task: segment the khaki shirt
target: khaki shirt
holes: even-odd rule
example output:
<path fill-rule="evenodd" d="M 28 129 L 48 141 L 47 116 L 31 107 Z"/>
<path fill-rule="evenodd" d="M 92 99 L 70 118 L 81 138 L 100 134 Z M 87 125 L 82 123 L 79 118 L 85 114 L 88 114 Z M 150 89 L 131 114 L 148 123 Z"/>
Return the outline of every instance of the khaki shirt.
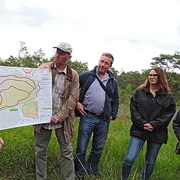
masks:
<path fill-rule="evenodd" d="M 65 81 L 64 90 L 63 94 L 62 95 L 62 105 L 58 111 L 55 115 L 58 119 L 61 124 L 62 122 L 62 126 L 64 133 L 64 135 L 66 143 L 70 143 L 71 142 L 74 130 L 74 124 L 75 114 L 74 112 L 77 101 L 78 103 L 79 95 L 79 78 L 78 74 L 75 70 L 68 66 L 67 67 L 67 73 Z M 49 63 L 52 73 L 52 87 L 54 84 L 55 77 L 57 73 L 53 63 Z M 38 132 L 40 132 L 40 130 L 42 126 L 42 124 L 38 124 L 40 125 L 34 125 L 34 130 Z"/>

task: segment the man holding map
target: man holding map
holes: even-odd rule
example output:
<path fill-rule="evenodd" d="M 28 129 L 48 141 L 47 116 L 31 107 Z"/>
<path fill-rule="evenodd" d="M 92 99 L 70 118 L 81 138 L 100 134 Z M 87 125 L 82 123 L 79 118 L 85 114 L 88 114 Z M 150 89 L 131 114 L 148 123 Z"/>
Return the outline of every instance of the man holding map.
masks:
<path fill-rule="evenodd" d="M 52 73 L 52 115 L 50 119 L 50 123 L 40 124 L 34 126 L 35 151 L 36 165 L 36 180 L 43 180 L 47 179 L 47 149 L 50 139 L 53 128 L 60 147 L 60 153 L 61 157 L 60 161 L 61 175 L 62 180 L 75 180 L 74 169 L 74 163 L 72 150 L 72 142 L 71 142 L 74 129 L 74 120 L 75 116 L 74 112 L 75 106 L 78 100 L 79 92 L 79 78 L 77 72 L 67 65 L 67 63 L 71 58 L 72 48 L 69 44 L 65 42 L 61 42 L 56 46 L 56 50 L 54 58 L 54 62 L 50 63 L 42 64 L 39 68 L 48 68 Z"/>

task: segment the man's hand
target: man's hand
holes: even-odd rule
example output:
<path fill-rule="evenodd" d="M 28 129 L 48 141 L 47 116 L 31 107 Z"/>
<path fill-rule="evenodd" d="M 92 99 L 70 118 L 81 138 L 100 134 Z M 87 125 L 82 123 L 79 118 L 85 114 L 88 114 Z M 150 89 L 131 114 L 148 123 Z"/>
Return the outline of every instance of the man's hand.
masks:
<path fill-rule="evenodd" d="M 112 121 L 113 120 L 112 117 L 111 115 L 108 121 Z"/>
<path fill-rule="evenodd" d="M 38 68 L 42 69 L 46 69 L 50 70 L 50 66 L 49 65 L 44 63 L 45 64 L 41 64 Z"/>
<path fill-rule="evenodd" d="M 86 113 L 84 110 L 84 106 L 79 102 L 77 102 L 76 107 L 77 110 L 83 115 L 87 114 Z"/>
<path fill-rule="evenodd" d="M 58 120 L 56 116 L 51 116 L 50 121 L 52 122 L 50 123 L 57 124 L 58 122 Z"/>

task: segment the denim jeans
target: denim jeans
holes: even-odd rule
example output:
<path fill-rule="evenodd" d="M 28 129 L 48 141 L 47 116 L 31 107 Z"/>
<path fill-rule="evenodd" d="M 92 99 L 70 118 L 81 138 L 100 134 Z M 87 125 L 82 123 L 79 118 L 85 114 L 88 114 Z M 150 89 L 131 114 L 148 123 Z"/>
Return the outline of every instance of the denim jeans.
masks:
<path fill-rule="evenodd" d="M 128 148 L 127 153 L 124 160 L 122 167 L 122 180 L 127 180 L 131 170 L 132 166 L 134 163 L 138 155 L 144 144 L 146 140 L 133 136 L 131 136 Z M 145 158 L 145 162 L 142 174 L 142 180 L 149 180 L 154 168 L 155 161 L 162 144 L 150 141 L 147 141 L 147 146 Z"/>
<path fill-rule="evenodd" d="M 109 128 L 109 123 L 108 121 L 104 121 L 102 117 L 98 117 L 88 113 L 84 116 L 81 116 L 80 119 L 78 135 L 77 145 L 75 161 L 75 172 L 77 176 L 87 174 L 91 175 L 96 176 L 98 171 L 98 165 L 106 141 Z M 92 140 L 92 145 L 90 153 L 86 162 L 86 155 L 87 147 L 91 137 L 91 135 L 93 135 Z"/>

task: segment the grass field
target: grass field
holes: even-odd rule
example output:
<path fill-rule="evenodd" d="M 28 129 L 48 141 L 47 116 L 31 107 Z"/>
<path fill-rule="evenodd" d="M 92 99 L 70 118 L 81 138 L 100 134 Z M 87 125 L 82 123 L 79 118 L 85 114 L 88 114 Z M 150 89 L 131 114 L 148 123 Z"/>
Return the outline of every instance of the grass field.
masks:
<path fill-rule="evenodd" d="M 34 180 L 35 178 L 34 149 L 33 130 L 32 126 L 30 126 L 17 128 L 4 130 L 0 131 L 0 137 L 4 138 L 5 144 L 3 150 L 0 151 L 0 180 Z M 129 129 L 131 125 L 129 114 L 127 108 L 122 105 L 117 118 L 115 122 L 111 122 L 109 133 L 105 148 L 100 162 L 99 169 L 99 180 L 120 180 L 122 162 L 124 158 L 129 140 Z M 174 154 L 174 150 L 177 142 L 170 123 L 169 128 L 169 139 L 167 144 L 163 145 L 160 151 L 151 180 L 180 180 L 180 156 Z M 59 147 L 55 137 L 54 132 L 49 145 L 48 152 L 48 180 L 56 180 L 60 179 L 59 160 Z M 145 147 L 144 146 L 133 167 L 132 172 L 130 176 L 130 180 L 139 180 L 141 175 L 141 170 L 143 165 L 144 159 Z M 75 119 L 75 130 L 73 140 L 73 144 L 74 152 L 76 147 L 77 131 L 78 123 L 79 119 Z"/>

